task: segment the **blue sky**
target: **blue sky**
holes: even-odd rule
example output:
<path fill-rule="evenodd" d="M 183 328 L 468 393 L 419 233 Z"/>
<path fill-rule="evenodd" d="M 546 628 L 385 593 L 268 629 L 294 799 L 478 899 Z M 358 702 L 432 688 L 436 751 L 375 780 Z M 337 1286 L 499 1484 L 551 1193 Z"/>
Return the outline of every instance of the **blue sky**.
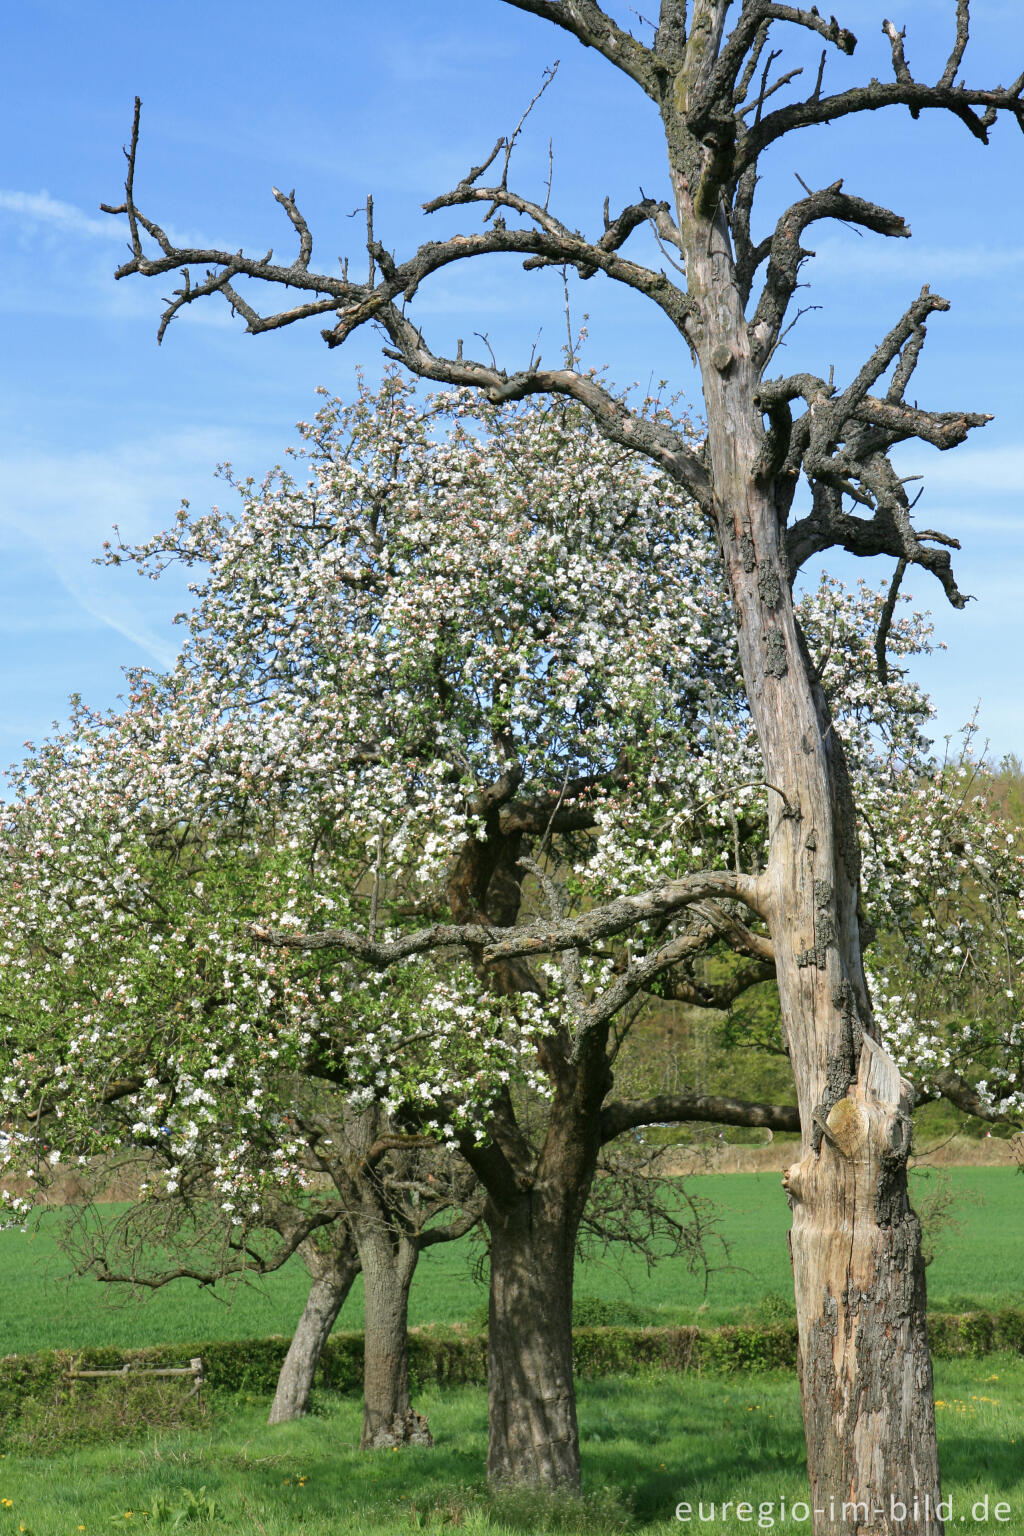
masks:
<path fill-rule="evenodd" d="M 183 241 L 289 253 L 291 231 L 269 187 L 293 188 L 315 236 L 314 262 L 329 267 L 346 251 L 362 267 L 362 219 L 348 216 L 373 193 L 379 237 L 401 257 L 422 240 L 460 226 L 454 213 L 426 219 L 418 205 L 456 182 L 516 121 L 554 59 L 561 67 L 523 132 L 510 183 L 533 194 L 546 179 L 550 138 L 554 152 L 553 210 L 586 231 L 600 231 L 601 206 L 668 194 L 656 116 L 631 84 L 565 34 L 494 0 L 390 0 L 386 27 L 379 7 L 311 0 L 298 13 L 264 0 L 229 0 L 196 16 L 163 2 L 32 0 L 5 10 L 6 79 L 0 119 L 6 153 L 0 179 L 0 314 L 4 359 L 0 393 L 0 616 L 5 662 L 0 679 L 0 760 L 8 762 L 64 715 L 72 691 L 101 706 L 116 698 L 124 665 L 167 665 L 178 642 L 171 615 L 187 601 L 181 587 L 92 564 L 113 523 L 138 538 L 170 521 L 183 496 L 201 509 L 218 499 L 217 462 L 260 476 L 294 438 L 294 423 L 313 414 L 316 384 L 348 395 L 357 363 L 373 378 L 382 366 L 371 331 L 329 354 L 314 323 L 253 339 L 213 300 L 183 315 L 157 349 L 156 321 L 171 280 L 113 282 L 125 231 L 97 205 L 119 199 L 134 94 L 143 97 L 143 138 L 136 188 L 140 206 Z M 932 321 L 916 389 L 922 405 L 992 411 L 996 420 L 953 453 L 906 449 L 903 470 L 927 475 L 919 522 L 961 537 L 960 586 L 978 599 L 956 614 L 918 573 L 911 587 L 949 649 L 925 663 L 921 675 L 939 706 L 938 734 L 954 733 L 981 700 L 980 726 L 994 753 L 1024 752 L 1024 703 L 1018 677 L 1024 642 L 1023 400 L 1021 396 L 1024 140 L 1011 122 L 999 123 L 984 151 L 958 123 L 891 113 L 807 133 L 776 150 L 762 180 L 760 232 L 801 189 L 845 176 L 847 190 L 886 203 L 907 217 L 916 238 L 899 242 L 818 225 L 802 302 L 822 306 L 802 318 L 780 366 L 849 377 L 926 281 L 954 305 Z M 539 351 L 554 362 L 564 335 L 560 278 L 499 259 L 425 285 L 412 311 L 438 350 L 483 331 L 507 367 L 523 364 L 539 331 Z M 574 318 L 590 313 L 588 360 L 620 383 L 665 379 L 700 403 L 686 352 L 651 307 L 596 280 L 573 288 Z M 974 83 L 1008 82 L 1024 65 L 1024 11 L 1017 0 L 985 0 L 964 69 Z M 916 73 L 934 79 L 948 50 L 954 0 L 907 0 L 893 18 L 907 29 L 907 55 Z M 831 57 L 825 87 L 888 72 L 880 3 L 836 3 L 841 19 L 863 36 L 854 61 Z M 881 562 L 857 562 L 857 573 L 888 579 Z"/>

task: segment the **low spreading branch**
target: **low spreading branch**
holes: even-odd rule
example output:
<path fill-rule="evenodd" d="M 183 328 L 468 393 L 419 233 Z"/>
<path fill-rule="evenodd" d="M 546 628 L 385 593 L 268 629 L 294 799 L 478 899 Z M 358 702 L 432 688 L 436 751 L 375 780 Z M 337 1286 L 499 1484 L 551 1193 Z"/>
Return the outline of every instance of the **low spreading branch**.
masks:
<path fill-rule="evenodd" d="M 313 1233 L 334 1225 L 345 1217 L 345 1208 L 340 1202 L 330 1202 L 301 1213 L 289 1207 L 284 1220 L 279 1212 L 265 1219 L 264 1225 L 278 1231 L 282 1242 L 269 1253 L 254 1248 L 248 1238 L 228 1237 L 226 1247 L 233 1257 L 218 1256 L 214 1263 L 207 1265 L 186 1263 L 155 1271 L 141 1271 L 137 1262 L 138 1254 L 127 1269 L 112 1267 L 106 1258 L 106 1243 L 100 1251 L 88 1252 L 79 1259 L 79 1272 L 90 1274 L 103 1283 L 128 1284 L 137 1288 L 157 1290 L 178 1280 L 191 1280 L 202 1286 L 211 1286 L 220 1280 L 231 1278 L 261 1277 L 280 1269 Z"/>
<path fill-rule="evenodd" d="M 641 1101 L 613 1101 L 604 1106 L 601 1116 L 602 1141 L 608 1142 L 627 1130 L 646 1125 L 680 1122 L 707 1122 L 740 1126 L 765 1127 L 772 1130 L 799 1132 L 801 1127 L 797 1107 L 752 1103 L 720 1095 L 705 1095 L 683 1090 L 675 1093 L 658 1095 Z"/>
<path fill-rule="evenodd" d="M 647 921 L 671 917 L 696 903 L 716 898 L 743 902 L 759 917 L 764 917 L 764 892 L 759 877 L 728 871 L 706 871 L 685 876 L 637 896 L 624 897 L 571 918 L 549 921 L 538 920 L 508 929 L 481 922 L 433 925 L 389 940 L 377 940 L 351 929 L 327 929 L 311 933 L 274 930 L 252 924 L 247 931 L 259 941 L 279 947 L 311 952 L 333 950 L 381 970 L 416 955 L 444 949 L 462 948 L 478 952 L 485 965 L 504 959 L 556 952 L 569 948 L 588 950 L 596 943 Z"/>

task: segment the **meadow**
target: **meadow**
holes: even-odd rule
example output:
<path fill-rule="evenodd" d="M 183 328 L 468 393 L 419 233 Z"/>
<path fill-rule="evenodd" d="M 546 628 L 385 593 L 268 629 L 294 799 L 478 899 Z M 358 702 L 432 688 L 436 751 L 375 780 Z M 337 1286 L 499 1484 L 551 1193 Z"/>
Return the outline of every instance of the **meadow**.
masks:
<path fill-rule="evenodd" d="M 209 1338 L 234 1339 L 290 1333 L 302 1310 L 310 1282 L 299 1260 L 257 1284 L 209 1287 L 184 1282 L 141 1297 L 68 1274 L 68 1260 L 54 1245 L 54 1217 L 45 1219 L 40 1229 L 0 1231 L 0 1286 L 6 1302 L 0 1329 L 0 1355 L 47 1348 L 110 1345 L 132 1348 L 154 1343 L 193 1342 Z M 679 1262 L 664 1261 L 649 1272 L 641 1255 L 615 1249 L 587 1256 L 577 1268 L 577 1304 L 602 1303 L 606 1315 L 579 1319 L 659 1324 L 744 1322 L 764 1315 L 765 1297 L 777 1298 L 779 1313 L 790 1304 L 791 1282 L 786 1241 L 789 1213 L 776 1173 L 712 1175 L 691 1181 L 691 1188 L 720 1208 L 720 1229 L 729 1251 L 713 1244 L 708 1289 Z M 954 1168 L 914 1173 L 914 1202 L 925 1208 L 945 1192 L 952 1202 L 936 1231 L 925 1235 L 936 1251 L 928 1272 L 929 1306 L 934 1312 L 1021 1305 L 1021 1251 L 1024 1238 L 1024 1179 L 1011 1168 Z M 480 1323 L 486 1307 L 486 1286 L 480 1274 L 480 1246 L 467 1242 L 428 1249 L 419 1266 L 410 1299 L 410 1323 Z M 363 1327 L 362 1281 L 357 1281 L 338 1321 L 339 1330 Z"/>
<path fill-rule="evenodd" d="M 198 1426 L 137 1434 L 118 1443 L 56 1445 L 41 1432 L 38 1449 L 23 1435 L 0 1448 L 0 1536 L 90 1536 L 117 1526 L 217 1532 L 221 1536 L 395 1536 L 419 1529 L 507 1536 L 513 1533 L 646 1536 L 694 1528 L 732 1534 L 753 1529 L 808 1530 L 800 1512 L 806 1492 L 798 1387 L 793 1372 L 673 1373 L 648 1371 L 580 1382 L 579 1403 L 585 1498 L 572 1506 L 526 1496 L 492 1496 L 485 1489 L 486 1393 L 480 1386 L 420 1387 L 415 1397 L 436 1435 L 434 1449 L 370 1455 L 357 1451 L 361 1414 L 359 1398 L 319 1390 L 309 1419 L 269 1429 L 266 1398 L 211 1391 L 207 1416 Z M 141 1304 L 119 1292 L 120 1305 L 103 1305 L 106 1289 L 87 1279 L 68 1278 L 50 1220 L 35 1232 L 0 1232 L 0 1280 L 5 1296 L 2 1353 L 95 1344 L 137 1345 L 288 1333 L 305 1300 L 305 1272 L 295 1263 L 257 1287 L 239 1287 L 222 1299 L 191 1285 L 169 1287 Z M 787 1209 L 775 1174 L 736 1174 L 693 1181 L 718 1207 L 732 1257 L 711 1275 L 707 1291 L 676 1261 L 648 1270 L 636 1254 L 594 1254 L 580 1263 L 577 1289 L 582 1309 L 601 1307 L 621 1321 L 718 1324 L 776 1316 L 788 1306 Z M 952 1529 L 1024 1533 L 1024 1358 L 1002 1356 L 936 1361 L 936 1398 L 945 1494 L 952 1502 Z M 932 1237 L 936 1253 L 928 1272 L 933 1311 L 1020 1305 L 1020 1251 L 1024 1228 L 1024 1181 L 1011 1169 L 973 1168 L 917 1177 L 919 1205 L 952 1203 Z M 486 1296 L 472 1244 L 429 1249 L 413 1286 L 412 1323 L 478 1323 Z M 338 1326 L 361 1327 L 362 1295 L 351 1295 Z M 747 1499 L 752 1517 L 739 1520 L 734 1506 Z M 676 1507 L 689 1504 L 691 1521 L 676 1520 Z"/>
<path fill-rule="evenodd" d="M 297 1423 L 267 1428 L 265 1402 L 213 1401 L 207 1427 L 45 1458 L 11 1454 L 0 1460 L 0 1530 L 27 1536 L 95 1536 L 116 1527 L 206 1529 L 224 1536 L 397 1536 L 418 1529 L 472 1533 L 635 1533 L 640 1536 L 697 1529 L 733 1533 L 756 1529 L 760 1505 L 780 1531 L 807 1531 L 798 1504 L 805 1497 L 803 1440 L 796 1383 L 789 1373 L 751 1375 L 612 1377 L 582 1384 L 579 1409 L 586 1497 L 579 1508 L 531 1498 L 493 1498 L 485 1493 L 486 1394 L 481 1387 L 422 1391 L 416 1401 L 429 1415 L 437 1442 L 432 1450 L 410 1449 L 399 1454 L 357 1452 L 361 1407 L 356 1399 L 321 1394 L 314 1415 Z M 1024 1535 L 1024 1361 L 999 1357 L 937 1364 L 936 1385 L 945 1495 L 953 1501 L 953 1528 Z M 724 1500 L 754 1504 L 753 1521 L 720 1514 Z M 714 1523 L 697 1523 L 698 1503 L 717 1506 Z M 972 1509 L 988 1495 L 988 1520 L 972 1519 Z M 690 1503 L 692 1522 L 676 1521 L 676 1505 Z"/>

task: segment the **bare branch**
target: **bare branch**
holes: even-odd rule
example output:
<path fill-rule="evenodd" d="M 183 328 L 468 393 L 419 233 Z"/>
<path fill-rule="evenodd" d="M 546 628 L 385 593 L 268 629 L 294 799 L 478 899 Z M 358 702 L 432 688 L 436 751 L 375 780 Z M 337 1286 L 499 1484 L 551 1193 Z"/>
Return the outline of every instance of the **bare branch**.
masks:
<path fill-rule="evenodd" d="M 947 301 L 925 288 L 868 359 L 848 388 L 838 395 L 831 384 L 807 374 L 762 385 L 756 400 L 772 421 L 763 456 L 764 466 L 792 484 L 802 468 L 814 486 L 812 512 L 786 532 L 791 576 L 809 556 L 837 544 L 858 555 L 886 554 L 929 570 L 940 581 L 952 606 L 963 607 L 967 599 L 958 591 L 947 550 L 960 545 L 946 535 L 919 534 L 912 526 L 906 488 L 886 456 L 894 444 L 914 437 L 945 451 L 963 441 L 970 431 L 991 419 L 983 413 L 927 411 L 902 399 L 921 352 L 927 315 L 949 308 Z M 788 402 L 800 396 L 809 409 L 788 429 L 789 443 L 784 462 L 779 466 Z M 895 361 L 896 367 L 884 400 L 868 391 Z M 872 511 L 870 520 L 843 511 L 843 494 Z"/>
<path fill-rule="evenodd" d="M 938 83 L 942 86 L 953 86 L 957 75 L 969 37 L 969 0 L 957 0 L 957 13 L 955 42 L 943 73 Z"/>
<path fill-rule="evenodd" d="M 390 1151 L 408 1151 L 437 1148 L 437 1141 L 426 1135 L 407 1133 L 391 1133 L 379 1136 L 363 1155 L 360 1166 L 361 1171 L 368 1173 L 373 1171 L 387 1155 Z"/>
<path fill-rule="evenodd" d="M 875 111 L 890 106 L 904 105 L 917 112 L 927 109 L 949 111 L 963 121 L 973 136 L 983 143 L 988 143 L 988 129 L 997 114 L 1003 110 L 1013 116 L 1024 132 L 1024 103 L 1021 99 L 1024 81 L 1022 75 L 1009 88 L 972 89 L 941 84 L 933 86 L 914 81 L 873 82 L 830 96 L 814 95 L 803 101 L 782 107 L 762 118 L 738 143 L 734 163 L 734 175 L 738 176 L 749 166 L 755 163 L 764 149 L 785 135 L 799 128 L 838 120 L 852 114 Z M 980 117 L 971 109 L 976 107 L 985 109 Z"/>
<path fill-rule="evenodd" d="M 422 205 L 427 213 L 446 207 L 479 203 L 488 204 L 491 212 L 503 206 L 532 219 L 539 228 L 534 245 L 523 244 L 524 231 L 509 232 L 513 243 L 492 245 L 489 249 L 522 252 L 532 249 L 538 252 L 524 262 L 524 270 L 547 266 L 573 265 L 585 280 L 599 271 L 654 300 L 681 333 L 693 308 L 686 294 L 665 275 L 614 254 L 637 226 L 650 220 L 661 235 L 678 246 L 679 237 L 667 203 L 647 199 L 624 210 L 594 244 L 562 224 L 546 207 L 509 191 L 505 186 L 482 188 L 462 184 Z M 422 247 L 412 262 L 423 261 L 423 271 L 415 273 L 410 290 L 414 293 L 424 275 L 450 262 L 478 252 L 464 247 L 467 239 L 480 238 L 460 236 L 453 240 Z M 406 263 L 396 273 L 392 296 L 404 291 L 407 301 L 411 296 L 408 282 L 402 285 L 413 263 Z"/>
<path fill-rule="evenodd" d="M 601 433 L 610 440 L 645 455 L 672 477 L 702 508 L 711 506 L 710 480 L 705 465 L 680 433 L 630 410 L 591 374 L 582 374 L 573 369 L 545 370 L 536 363 L 528 369 L 510 375 L 492 366 L 458 356 L 454 359 L 437 356 L 429 350 L 421 333 L 392 305 L 376 316 L 395 343 L 395 350 L 385 352 L 419 376 L 450 384 L 480 388 L 493 403 L 521 399 L 536 393 L 561 394 L 575 399 L 587 407 Z"/>
<path fill-rule="evenodd" d="M 696 903 L 713 898 L 740 900 L 759 916 L 764 916 L 764 893 L 760 878 L 728 871 L 707 871 L 683 877 L 642 895 L 626 897 L 557 924 L 535 922 L 515 929 L 505 935 L 492 934 L 484 955 L 484 960 L 557 951 L 567 944 L 587 949 L 600 940 L 625 931 L 640 922 L 669 917 Z M 690 944 L 689 936 L 681 936 L 679 953 L 662 960 L 663 965 L 678 959 Z"/>
<path fill-rule="evenodd" d="M 594 48 L 636 82 L 653 99 L 658 99 L 658 85 L 659 69 L 650 50 L 617 25 L 594 0 L 503 0 L 507 5 L 540 17 L 569 32 L 585 46 Z"/>
<path fill-rule="evenodd" d="M 288 1223 L 273 1221 L 274 1229 L 279 1231 L 283 1241 L 268 1257 L 249 1246 L 249 1241 L 230 1237 L 227 1245 L 237 1256 L 231 1260 L 221 1260 L 207 1268 L 186 1264 L 174 1266 L 149 1274 L 140 1274 L 134 1264 L 127 1270 L 110 1268 L 104 1251 L 85 1260 L 82 1268 L 102 1283 L 127 1284 L 146 1289 L 157 1290 L 177 1280 L 188 1279 L 203 1285 L 212 1285 L 219 1280 L 235 1276 L 266 1275 L 282 1267 L 313 1232 L 335 1224 L 348 1213 L 339 1201 L 300 1214 L 292 1210 Z"/>
<path fill-rule="evenodd" d="M 725 980 L 718 982 L 704 982 L 690 975 L 671 970 L 651 989 L 659 997 L 697 1007 L 721 1011 L 727 1011 L 734 1002 L 753 987 L 774 979 L 776 974 L 775 965 L 764 961 L 752 961 L 737 970 Z"/>
<path fill-rule="evenodd" d="M 756 66 L 756 59 L 763 48 L 766 26 L 775 20 L 787 21 L 811 29 L 849 55 L 856 48 L 856 38 L 832 18 L 826 21 L 816 10 L 776 3 L 771 0 L 744 0 L 740 15 L 700 89 L 693 96 L 686 126 L 699 139 L 705 138 L 716 116 L 722 113 L 725 103 L 735 104 L 737 97 L 737 81 L 742 78 L 744 95 Z M 753 65 L 747 57 L 751 50 L 754 54 Z M 762 85 L 762 101 L 767 93 Z"/>
<path fill-rule="evenodd" d="M 799 1114 L 795 1106 L 783 1106 L 744 1101 L 718 1095 L 705 1095 L 686 1091 L 658 1095 L 642 1101 L 613 1101 L 604 1106 L 601 1116 L 602 1141 L 609 1142 L 626 1130 L 645 1125 L 673 1122 L 706 1122 L 745 1126 L 763 1126 L 773 1130 L 800 1132 Z"/>
<path fill-rule="evenodd" d="M 511 157 L 517 140 L 527 119 L 534 108 L 556 76 L 560 61 L 556 60 L 554 64 L 545 70 L 542 84 L 523 112 L 515 129 L 504 145 L 505 151 L 501 184 L 504 188 L 507 182 L 507 178 Z"/>
<path fill-rule="evenodd" d="M 925 287 L 840 396 L 822 379 L 803 374 L 762 387 L 758 400 L 763 408 L 781 410 L 781 402 L 799 395 L 808 401 L 808 410 L 793 427 L 785 473 L 795 473 L 801 466 L 815 488 L 811 514 L 786 532 L 791 575 L 813 554 L 837 544 L 855 554 L 889 554 L 930 571 L 941 584 L 952 607 L 963 608 L 967 600 L 956 585 L 947 551 L 961 545 L 945 535 L 921 535 L 912 526 L 906 488 L 886 455 L 895 443 L 911 437 L 948 450 L 991 418 L 976 412 L 929 412 L 900 399 L 924 344 L 924 322 L 929 313 L 950 308 L 948 302 Z M 897 368 L 884 400 L 869 394 L 869 389 L 897 358 Z M 843 511 L 843 495 L 848 495 L 875 514 L 868 520 Z M 945 548 L 928 548 L 923 539 Z"/>
<path fill-rule="evenodd" d="M 890 631 L 901 584 L 907 568 L 907 558 L 901 557 L 897 564 L 880 618 L 874 644 L 878 677 L 883 685 L 888 681 L 887 639 Z"/>
<path fill-rule="evenodd" d="M 766 8 L 767 15 L 772 19 L 789 21 L 815 32 L 847 55 L 853 55 L 858 41 L 852 32 L 838 24 L 834 16 L 826 20 L 818 12 L 816 7 L 807 8 L 778 3 L 770 3 Z"/>
<path fill-rule="evenodd" d="M 420 1250 L 443 1243 L 460 1240 L 481 1223 L 483 1214 L 483 1202 L 479 1209 L 468 1211 L 461 1216 L 444 1225 L 426 1228 L 417 1234 L 416 1243 Z"/>
<path fill-rule="evenodd" d="M 751 50 L 742 74 L 733 96 L 733 104 L 738 108 L 743 104 L 769 35 L 770 21 L 762 21 L 757 30 Z"/>
<path fill-rule="evenodd" d="M 368 240 L 371 262 L 379 266 L 383 280 L 364 284 L 352 283 L 344 276 L 308 272 L 312 240 L 292 196 L 274 192 L 300 235 L 300 251 L 290 266 L 272 262 L 272 251 L 259 258 L 213 248 L 177 248 L 161 228 L 139 212 L 134 200 L 134 175 L 138 144 L 141 105 L 137 100 L 124 204 L 101 206 L 111 214 L 127 214 L 132 238 L 130 259 L 116 270 L 118 279 L 134 273 L 149 277 L 185 268 L 185 282 L 167 303 L 160 329 L 160 338 L 181 307 L 220 291 L 243 316 L 251 333 L 267 332 L 312 316 L 338 311 L 339 322 L 327 338 L 335 344 L 401 294 L 409 302 L 424 277 L 459 260 L 498 251 L 602 270 L 655 299 L 679 326 L 688 310 L 688 300 L 663 274 L 651 272 L 614 255 L 616 239 L 594 246 L 562 225 L 545 210 L 500 188 L 482 192 L 472 186 L 472 178 L 484 168 L 475 168 L 454 192 L 430 206 L 473 201 L 500 202 L 533 218 L 538 227 L 532 231 L 495 228 L 473 236 L 458 236 L 446 242 L 428 242 L 408 261 L 398 266 L 373 234 L 368 202 Z M 272 315 L 262 315 L 230 285 L 240 276 L 309 292 L 317 296 L 307 302 Z M 645 207 L 632 226 L 649 216 L 671 223 L 663 204 Z M 148 256 L 143 242 L 143 232 L 155 240 L 161 254 Z M 187 270 L 198 266 L 207 269 L 205 280 L 194 285 Z M 623 216 L 623 239 L 630 220 Z"/>
<path fill-rule="evenodd" d="M 484 923 L 439 924 L 381 942 L 353 930 L 327 929 L 312 933 L 289 932 L 250 925 L 247 931 L 260 942 L 305 951 L 335 950 L 381 970 L 419 953 L 459 947 L 480 951 L 484 963 L 513 957 L 555 952 L 571 947 L 586 949 L 596 942 L 652 919 L 669 917 L 694 903 L 715 897 L 741 901 L 762 918 L 766 902 L 760 878 L 728 871 L 706 871 L 685 876 L 638 896 L 623 897 L 573 918 L 502 928 Z"/>
<path fill-rule="evenodd" d="M 312 236 L 305 220 L 296 206 L 294 189 L 287 195 L 276 188 L 272 188 L 273 196 L 284 208 L 289 218 L 300 237 L 300 250 L 296 262 L 303 270 L 307 270 L 312 251 Z"/>
<path fill-rule="evenodd" d="M 755 359 L 765 366 L 780 335 L 787 309 L 797 286 L 800 263 L 812 252 L 805 251 L 800 244 L 801 234 L 811 223 L 824 219 L 843 220 L 887 236 L 908 238 L 911 232 L 903 218 L 890 210 L 843 192 L 843 181 L 839 180 L 790 206 L 779 220 L 769 245 L 758 247 L 759 260 L 767 256 L 769 263 L 763 290 L 748 329 L 752 339 Z"/>
<path fill-rule="evenodd" d="M 831 547 L 841 547 L 858 556 L 888 555 L 922 567 L 938 578 L 952 606 L 962 609 L 969 599 L 960 593 L 952 573 L 950 557 L 945 549 L 931 549 L 921 541 L 926 538 L 959 549 L 958 540 L 930 533 L 918 535 L 909 522 L 909 502 L 897 475 L 880 455 L 872 463 L 856 467 L 880 503 L 870 520 L 842 510 L 842 493 L 855 488 L 818 482 L 813 485 L 813 512 L 787 530 L 786 538 L 791 577 L 811 555 Z"/>
<path fill-rule="evenodd" d="M 871 387 L 884 373 L 902 350 L 905 343 L 933 312 L 949 310 L 948 301 L 933 293 L 925 284 L 920 294 L 867 360 L 845 391 L 830 402 L 818 405 L 812 425 L 809 452 L 812 457 L 823 449 L 826 453 L 839 438 L 842 429 L 867 395 Z M 812 462 L 810 467 L 813 474 L 816 465 Z"/>
<path fill-rule="evenodd" d="M 737 954 L 774 966 L 775 954 L 773 943 L 769 937 L 755 932 L 734 913 L 717 903 L 699 903 L 693 907 L 694 914 L 711 923 L 714 928 L 715 938 L 722 941 Z"/>

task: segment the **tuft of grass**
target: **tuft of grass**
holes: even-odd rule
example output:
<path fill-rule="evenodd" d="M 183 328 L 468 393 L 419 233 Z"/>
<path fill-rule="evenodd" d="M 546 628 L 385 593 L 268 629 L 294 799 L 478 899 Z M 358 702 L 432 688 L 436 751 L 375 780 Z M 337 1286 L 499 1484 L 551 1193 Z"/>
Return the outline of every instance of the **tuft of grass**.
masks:
<path fill-rule="evenodd" d="M 5 1431 L 4 1448 L 8 1454 L 22 1452 L 45 1455 L 65 1450 L 69 1444 L 103 1444 L 159 1429 L 196 1426 L 202 1423 L 203 1410 L 195 1397 L 188 1401 L 181 1386 L 161 1380 L 149 1381 L 135 1379 L 124 1383 L 119 1380 L 77 1384 L 47 1400 L 25 1399 Z"/>

